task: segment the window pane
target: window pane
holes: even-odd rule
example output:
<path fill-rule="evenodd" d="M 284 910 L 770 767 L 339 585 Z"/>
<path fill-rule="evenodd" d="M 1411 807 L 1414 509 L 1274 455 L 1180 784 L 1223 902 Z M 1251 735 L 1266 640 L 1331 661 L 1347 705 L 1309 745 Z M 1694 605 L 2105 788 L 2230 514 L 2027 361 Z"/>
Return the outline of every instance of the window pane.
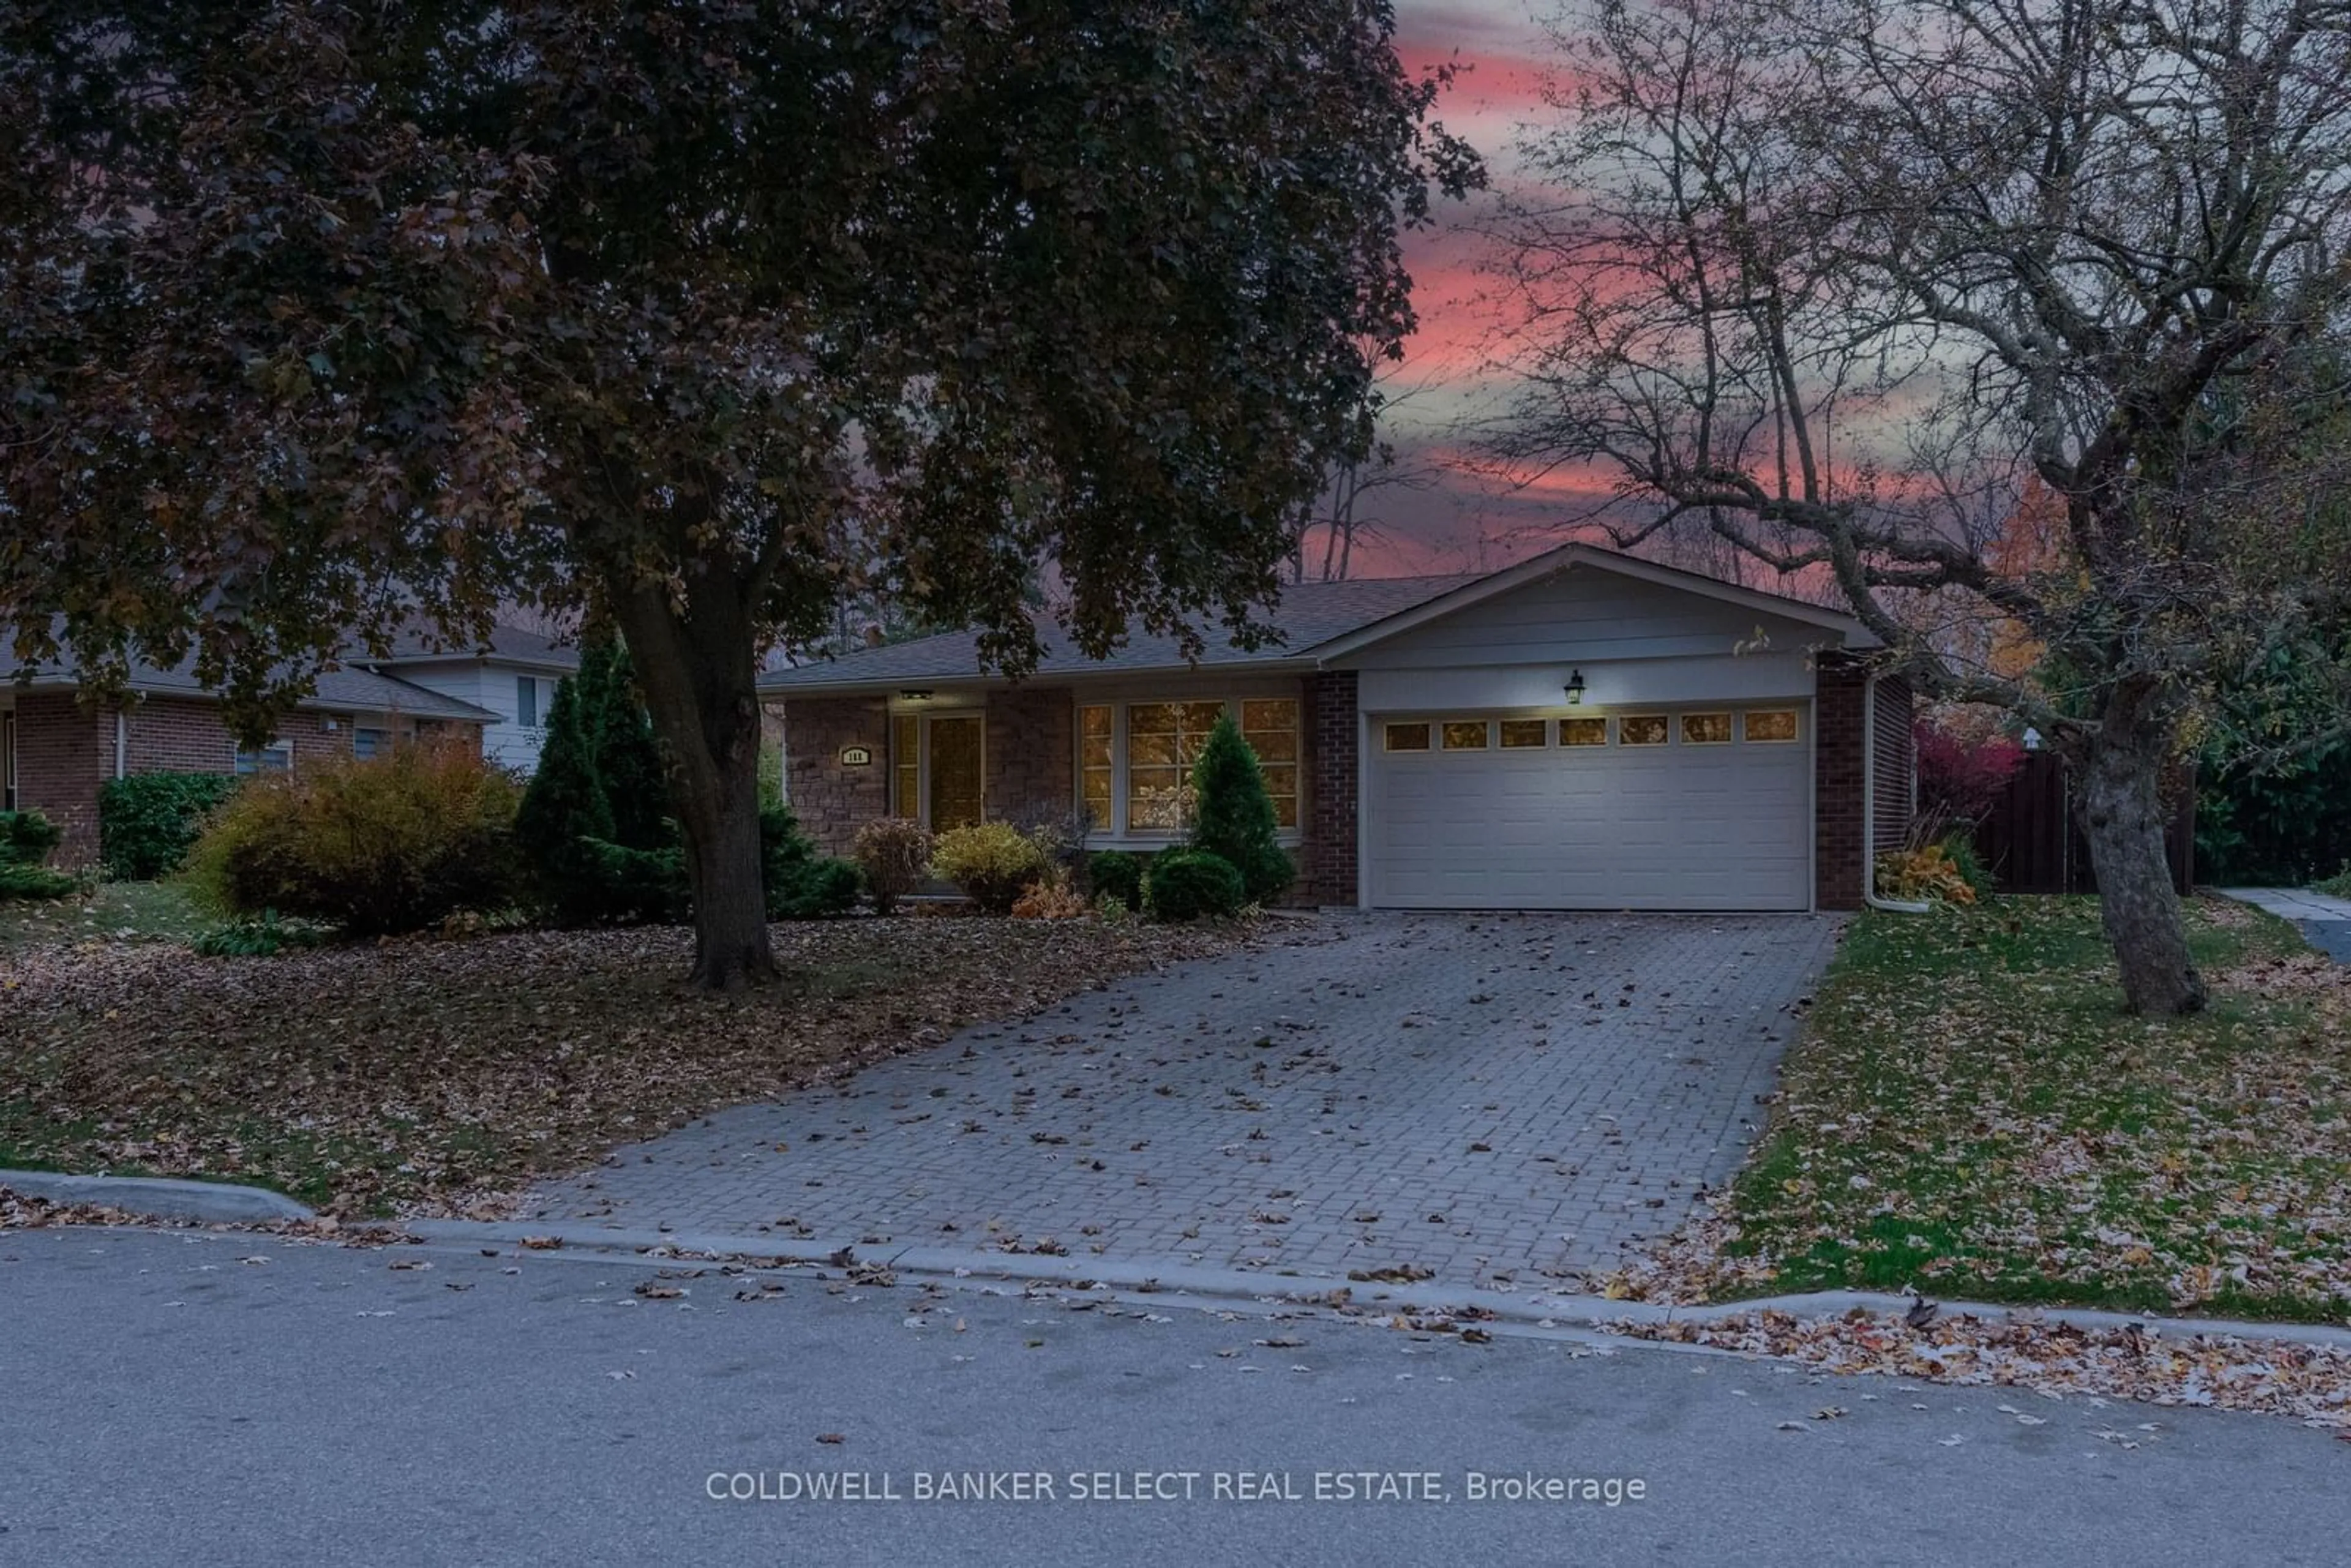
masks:
<path fill-rule="evenodd" d="M 1750 742 L 1792 742 L 1799 738 L 1797 715 L 1795 710 L 1750 710 L 1743 716 L 1744 737 Z"/>
<path fill-rule="evenodd" d="M 1084 706 L 1081 711 L 1081 733 L 1090 738 L 1099 737 L 1107 742 L 1112 733 L 1112 710 L 1107 705 Z"/>
<path fill-rule="evenodd" d="M 537 727 L 538 724 L 538 712 L 537 681 L 533 676 L 518 676 L 517 680 L 517 723 L 523 727 Z"/>
<path fill-rule="evenodd" d="M 1604 717 L 1566 717 L 1560 720 L 1560 744 L 1563 747 L 1604 747 L 1607 743 L 1607 720 Z"/>
<path fill-rule="evenodd" d="M 1298 737 L 1294 729 L 1244 732 L 1244 737 L 1261 762 L 1294 761 L 1298 755 Z"/>
<path fill-rule="evenodd" d="M 1174 733 L 1144 732 L 1136 731 L 1129 736 L 1129 760 L 1132 765 L 1173 766 L 1177 758 L 1177 738 Z"/>
<path fill-rule="evenodd" d="M 1384 729 L 1384 748 L 1389 751 L 1425 751 L 1430 748 L 1430 727 L 1425 723 L 1411 724 L 1388 724 Z"/>
<path fill-rule="evenodd" d="M 1174 734 L 1176 727 L 1176 707 L 1171 704 L 1133 704 L 1127 709 L 1127 724 L 1131 737 L 1145 734 Z"/>
<path fill-rule="evenodd" d="M 1482 749 L 1488 745 L 1488 726 L 1485 720 L 1473 721 L 1447 721 L 1442 725 L 1442 744 L 1445 749 Z"/>
<path fill-rule="evenodd" d="M 1729 713 L 1685 714 L 1681 719 L 1682 740 L 1686 744 L 1725 744 L 1731 740 L 1731 718 Z"/>
<path fill-rule="evenodd" d="M 919 753 L 920 718 L 914 715 L 897 715 L 892 718 L 891 761 L 893 775 L 893 814 L 904 818 L 917 818 L 920 810 L 919 779 Z"/>
<path fill-rule="evenodd" d="M 1620 743 L 1626 746 L 1665 745 L 1668 738 L 1668 722 L 1665 716 L 1627 716 L 1617 721 Z"/>
<path fill-rule="evenodd" d="M 1175 831 L 1183 825 L 1186 813 L 1186 791 L 1182 771 L 1175 767 L 1130 767 L 1127 818 L 1129 830 L 1144 831 Z"/>
<path fill-rule="evenodd" d="M 1194 702 L 1182 705 L 1180 718 L 1181 727 L 1187 732 L 1196 732 L 1204 737 L 1226 711 L 1226 705 L 1220 701 L 1209 702 Z"/>
<path fill-rule="evenodd" d="M 1241 704 L 1241 726 L 1245 732 L 1281 730 L 1294 732 L 1298 722 L 1296 702 L 1289 699 L 1249 699 Z"/>
<path fill-rule="evenodd" d="M 1548 745 L 1548 721 L 1542 719 L 1500 720 L 1499 728 L 1500 746 L 1506 748 L 1542 747 Z"/>
<path fill-rule="evenodd" d="M 387 730 L 372 727 L 354 727 L 352 751 L 355 758 L 364 760 L 372 759 L 390 751 L 391 736 Z"/>

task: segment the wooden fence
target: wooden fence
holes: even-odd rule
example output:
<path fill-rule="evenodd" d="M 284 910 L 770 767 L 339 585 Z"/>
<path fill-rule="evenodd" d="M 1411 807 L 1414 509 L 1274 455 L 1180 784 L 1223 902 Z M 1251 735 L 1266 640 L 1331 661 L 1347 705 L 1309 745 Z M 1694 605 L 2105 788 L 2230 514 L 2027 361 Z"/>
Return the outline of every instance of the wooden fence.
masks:
<path fill-rule="evenodd" d="M 2060 757 L 2043 750 L 2029 753 L 1993 809 L 1978 826 L 1973 838 L 1979 855 L 1998 880 L 2001 892 L 2023 894 L 2089 894 L 2097 891 L 2087 845 L 2074 818 L 2067 769 Z M 2168 782 L 2164 798 L 2175 807 L 2166 834 L 2168 855 L 2176 889 L 2184 894 L 2192 886 L 2195 791 L 2192 769 L 2186 769 Z"/>

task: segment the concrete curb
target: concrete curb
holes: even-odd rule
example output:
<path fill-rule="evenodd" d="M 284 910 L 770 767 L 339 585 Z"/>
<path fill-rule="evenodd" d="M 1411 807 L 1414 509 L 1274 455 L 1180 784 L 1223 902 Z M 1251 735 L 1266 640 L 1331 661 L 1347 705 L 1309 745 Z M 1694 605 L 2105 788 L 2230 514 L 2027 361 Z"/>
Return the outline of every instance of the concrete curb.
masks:
<path fill-rule="evenodd" d="M 855 1260 L 906 1276 L 965 1284 L 1074 1289 L 1083 1285 L 1124 1296 L 1161 1295 L 1197 1303 L 1233 1302 L 1326 1305 L 1333 1291 L 1347 1290 L 1353 1306 L 1416 1316 L 1468 1316 L 1535 1329 L 1647 1327 L 1717 1322 L 1767 1312 L 1811 1319 L 1851 1312 L 1903 1313 L 1910 1298 L 1880 1292 L 1825 1291 L 1689 1305 L 1617 1300 L 1588 1294 L 1454 1286 L 1438 1281 L 1380 1282 L 1186 1264 L 924 1247 L 855 1247 Z M 840 1244 L 726 1234 L 614 1228 L 564 1222 L 409 1220 L 399 1228 L 422 1241 L 480 1246 L 553 1239 L 568 1252 L 620 1255 L 639 1262 L 665 1262 L 680 1252 L 754 1264 L 824 1265 L 840 1250 Z M 2088 1309 L 2031 1308 L 1944 1300 L 1942 1312 L 2004 1322 L 2064 1323 L 2087 1331 L 2114 1331 L 2132 1324 L 2164 1337 L 2215 1336 L 2274 1341 L 2351 1351 L 2351 1327 L 2160 1316 Z"/>
<path fill-rule="evenodd" d="M 256 1186 L 164 1178 L 69 1175 L 0 1168 L 0 1187 L 59 1204 L 89 1204 L 160 1218 L 215 1223 L 235 1223 L 311 1219 L 314 1210 L 281 1194 Z"/>

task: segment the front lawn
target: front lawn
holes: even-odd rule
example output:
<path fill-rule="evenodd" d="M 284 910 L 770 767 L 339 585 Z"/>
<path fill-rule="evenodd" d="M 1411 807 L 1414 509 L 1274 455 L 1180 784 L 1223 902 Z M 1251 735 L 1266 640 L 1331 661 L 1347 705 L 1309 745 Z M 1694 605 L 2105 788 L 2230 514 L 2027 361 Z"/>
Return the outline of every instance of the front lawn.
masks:
<path fill-rule="evenodd" d="M 0 964 L 14 951 L 60 942 L 185 942 L 214 922 L 197 908 L 183 885 L 172 882 L 108 882 L 96 883 L 88 893 L 56 900 L 15 900 L 0 902 Z"/>
<path fill-rule="evenodd" d="M 1911 1283 L 1928 1295 L 2257 1316 L 2341 1319 L 2351 1307 L 2351 975 L 2310 955 L 2285 924 L 2232 903 L 2199 899 L 2189 907 L 2194 945 L 2215 996 L 2204 1017 L 2159 1023 L 2125 1016 L 2092 899 L 2013 898 L 1924 917 L 1872 913 L 1855 923 L 1821 990 L 1805 1040 L 1790 1054 L 1771 1129 L 1720 1209 L 1719 1249 L 1684 1278 L 1716 1297 L 1840 1287 L 1894 1290 Z"/>
<path fill-rule="evenodd" d="M 831 1068 L 936 1041 L 974 1020 L 1019 1015 L 1127 972 L 1230 946 L 1234 930 L 1068 921 L 900 918 L 789 923 L 773 931 L 790 983 L 761 994 L 718 998 L 682 993 L 690 934 L 657 928 L 393 942 L 255 958 L 199 958 L 183 947 L 66 941 L 0 945 L 0 1166 L 209 1176 L 270 1185 L 340 1215 L 486 1211 L 538 1176 L 586 1166 L 616 1144 L 653 1136 L 699 1113 L 788 1091 Z"/>

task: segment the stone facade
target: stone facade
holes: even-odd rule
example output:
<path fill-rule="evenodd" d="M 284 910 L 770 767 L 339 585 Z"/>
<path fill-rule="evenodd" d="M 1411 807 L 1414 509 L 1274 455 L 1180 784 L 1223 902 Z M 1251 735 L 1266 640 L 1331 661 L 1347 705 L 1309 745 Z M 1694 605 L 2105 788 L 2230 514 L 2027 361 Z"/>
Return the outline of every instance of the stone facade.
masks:
<path fill-rule="evenodd" d="M 1301 901 L 1311 904 L 1353 906 L 1358 899 L 1359 739 L 1358 678 L 1353 671 L 1323 671 L 1306 683 L 1304 716 L 1306 786 L 1301 808 L 1304 841 L 1301 849 Z"/>
<path fill-rule="evenodd" d="M 859 826 L 889 813 L 890 729 L 885 698 L 853 697 L 792 697 L 782 704 L 786 798 L 802 827 L 827 855 L 848 856 Z M 865 747 L 872 760 L 864 766 L 844 766 L 840 759 L 843 747 Z"/>
<path fill-rule="evenodd" d="M 1022 822 L 1070 813 L 1075 803 L 1075 712 L 1073 693 L 1067 687 L 1020 686 L 989 694 L 986 710 L 984 747 L 985 810 L 991 820 Z"/>

